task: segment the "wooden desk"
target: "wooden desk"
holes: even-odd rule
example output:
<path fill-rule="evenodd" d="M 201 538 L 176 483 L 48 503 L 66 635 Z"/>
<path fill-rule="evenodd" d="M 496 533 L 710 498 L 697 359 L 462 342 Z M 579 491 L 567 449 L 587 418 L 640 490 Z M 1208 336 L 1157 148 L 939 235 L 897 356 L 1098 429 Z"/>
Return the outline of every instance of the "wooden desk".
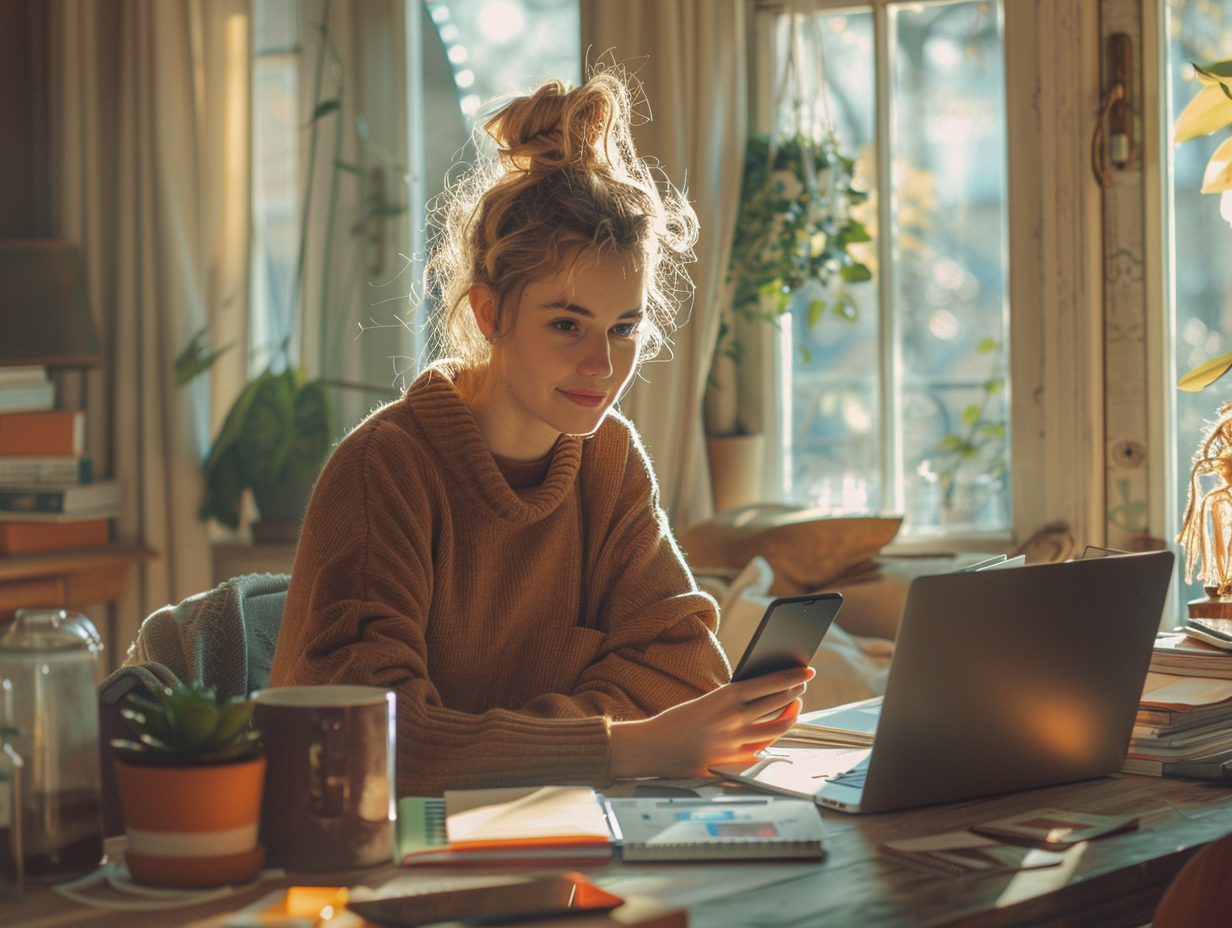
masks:
<path fill-rule="evenodd" d="M 798 864 L 706 864 L 707 868 L 729 868 L 734 877 L 751 868 L 781 867 L 787 881 L 691 907 L 690 924 L 696 928 L 730 928 L 817 925 L 869 928 L 1002 928 L 1025 925 L 1094 928 L 1135 928 L 1149 922 L 1159 897 L 1182 864 L 1202 845 L 1232 831 L 1232 790 L 1203 783 L 1128 776 L 1114 777 L 994 798 L 873 816 L 851 816 L 825 811 L 828 859 L 801 872 Z M 1068 866 L 1013 875 L 961 878 L 937 875 L 876 855 L 875 847 L 888 838 L 928 835 L 1043 807 L 1057 807 L 1076 811 L 1137 814 L 1143 823 L 1138 831 L 1100 839 L 1072 852 Z M 207 905 L 155 913 L 115 913 L 83 908 L 61 899 L 42 886 L 32 886 L 24 903 L 0 907 L 0 924 L 23 928 L 66 926 L 97 928 L 219 924 L 211 916 L 239 909 L 281 884 L 264 882 L 256 889 Z M 293 882 L 341 885 L 361 882 L 377 886 L 400 871 L 389 866 L 356 874 L 304 876 Z M 612 865 L 625 873 L 653 871 L 654 865 Z"/>
<path fill-rule="evenodd" d="M 94 603 L 118 601 L 125 593 L 132 565 L 157 557 L 156 552 L 138 545 L 115 544 L 93 548 L 24 555 L 0 556 L 0 621 L 10 618 L 15 609 L 29 607 L 80 608 Z"/>

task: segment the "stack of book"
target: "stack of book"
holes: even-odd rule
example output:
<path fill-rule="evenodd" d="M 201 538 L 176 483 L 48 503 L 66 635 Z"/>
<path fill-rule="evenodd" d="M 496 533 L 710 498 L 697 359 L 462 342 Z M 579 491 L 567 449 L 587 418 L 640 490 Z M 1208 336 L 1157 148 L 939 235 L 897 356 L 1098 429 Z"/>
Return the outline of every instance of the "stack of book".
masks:
<path fill-rule="evenodd" d="M 1159 776 L 1170 773 L 1169 765 L 1187 763 L 1232 751 L 1232 673 L 1225 676 L 1197 676 L 1177 671 L 1174 667 L 1169 673 L 1148 672 L 1123 772 Z"/>
<path fill-rule="evenodd" d="M 91 459 L 84 454 L 84 414 L 79 411 L 53 409 L 55 395 L 44 368 L 0 368 L 0 556 L 106 545 L 110 539 L 110 519 L 118 515 L 119 495 L 115 481 L 94 481 Z"/>

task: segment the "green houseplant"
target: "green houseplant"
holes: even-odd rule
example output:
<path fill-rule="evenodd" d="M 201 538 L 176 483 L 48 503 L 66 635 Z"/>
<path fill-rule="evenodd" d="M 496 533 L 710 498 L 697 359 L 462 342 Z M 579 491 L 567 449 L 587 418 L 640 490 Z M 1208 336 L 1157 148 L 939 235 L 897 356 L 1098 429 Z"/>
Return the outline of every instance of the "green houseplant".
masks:
<path fill-rule="evenodd" d="M 760 487 L 760 468 L 765 438 L 738 414 L 734 386 L 745 354 L 736 328 L 765 321 L 778 325 L 799 292 L 812 284 L 812 296 L 806 309 L 809 327 L 819 325 L 828 314 L 852 322 L 859 311 L 845 284 L 871 280 L 872 271 L 849 251 L 852 244 L 871 241 L 866 228 L 851 215 L 850 208 L 868 198 L 853 182 L 854 160 L 842 153 L 833 132 L 826 132 L 820 141 L 805 132 L 782 138 L 771 135 L 754 136 L 747 143 L 739 207 L 727 275 L 730 311 L 722 316 L 711 369 L 711 388 L 707 400 L 708 447 L 717 510 L 755 501 Z"/>
<path fill-rule="evenodd" d="M 117 784 L 129 843 L 125 858 L 135 881 L 156 886 L 201 887 L 248 881 L 259 872 L 264 856 L 257 834 L 266 760 L 259 750 L 259 734 L 251 728 L 252 700 L 245 698 L 219 699 L 213 689 L 197 683 L 160 688 L 148 697 L 130 694 L 121 713 L 136 739 L 113 739 Z"/>

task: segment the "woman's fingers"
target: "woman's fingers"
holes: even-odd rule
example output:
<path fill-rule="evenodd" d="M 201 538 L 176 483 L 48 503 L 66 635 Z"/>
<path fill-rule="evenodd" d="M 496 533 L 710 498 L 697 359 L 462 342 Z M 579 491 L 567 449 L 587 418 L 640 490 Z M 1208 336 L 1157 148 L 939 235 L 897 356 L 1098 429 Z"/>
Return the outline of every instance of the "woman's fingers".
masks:
<path fill-rule="evenodd" d="M 793 668 L 734 683 L 728 684 L 727 689 L 745 703 L 804 684 L 815 676 L 815 669 L 806 666 Z"/>
<path fill-rule="evenodd" d="M 775 692 L 754 701 L 745 704 L 742 708 L 740 714 L 747 723 L 759 720 L 776 713 L 793 703 L 798 701 L 800 696 L 804 693 L 806 686 L 803 682 L 787 689 Z"/>

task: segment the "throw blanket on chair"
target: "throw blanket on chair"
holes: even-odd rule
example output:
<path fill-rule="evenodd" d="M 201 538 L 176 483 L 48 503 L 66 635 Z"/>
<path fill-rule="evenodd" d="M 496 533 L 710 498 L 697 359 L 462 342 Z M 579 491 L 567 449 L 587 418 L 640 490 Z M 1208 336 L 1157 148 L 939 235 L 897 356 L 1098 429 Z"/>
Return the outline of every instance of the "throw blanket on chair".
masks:
<path fill-rule="evenodd" d="M 250 574 L 228 580 L 212 590 L 189 597 L 177 605 L 169 605 L 151 614 L 141 625 L 136 641 L 130 646 L 123 666 L 105 680 L 99 690 L 102 705 L 114 705 L 138 684 L 152 690 L 158 686 L 197 681 L 213 686 L 221 698 L 236 697 L 267 686 L 289 580 L 288 574 Z"/>

